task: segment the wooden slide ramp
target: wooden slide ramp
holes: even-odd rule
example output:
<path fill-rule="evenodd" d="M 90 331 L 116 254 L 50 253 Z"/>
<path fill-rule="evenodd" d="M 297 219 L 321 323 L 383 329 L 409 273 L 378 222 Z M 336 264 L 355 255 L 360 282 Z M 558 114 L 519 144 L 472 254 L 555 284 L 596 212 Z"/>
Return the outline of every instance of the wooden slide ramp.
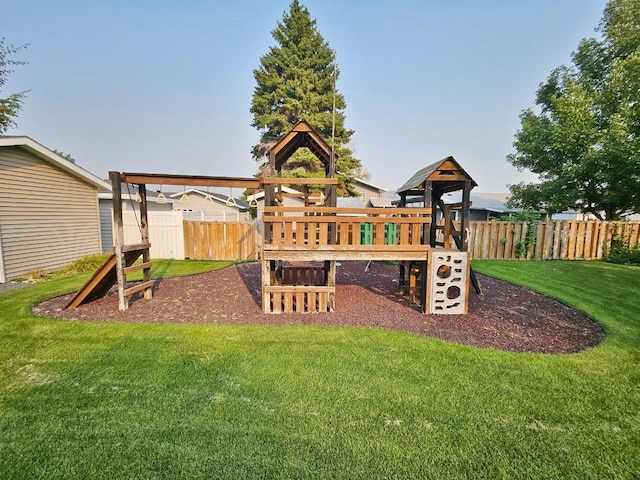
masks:
<path fill-rule="evenodd" d="M 102 265 L 75 295 L 65 307 L 65 309 L 73 309 L 84 303 L 87 303 L 103 297 L 107 294 L 113 285 L 117 283 L 117 265 L 116 254 L 112 253 Z M 123 252 L 123 263 L 125 268 L 132 266 L 144 251 L 144 248 L 135 248 Z M 138 245 L 135 247 L 144 247 L 144 245 Z"/>

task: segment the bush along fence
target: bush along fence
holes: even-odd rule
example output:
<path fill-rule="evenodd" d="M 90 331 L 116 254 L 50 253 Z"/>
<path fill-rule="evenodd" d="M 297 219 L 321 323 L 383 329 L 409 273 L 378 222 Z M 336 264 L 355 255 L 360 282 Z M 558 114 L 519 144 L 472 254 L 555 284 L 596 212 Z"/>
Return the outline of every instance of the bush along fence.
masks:
<path fill-rule="evenodd" d="M 548 259 L 579 260 L 594 260 L 606 257 L 614 242 L 620 243 L 632 248 L 640 248 L 640 222 L 614 221 L 550 221 L 530 222 L 493 221 L 470 222 L 470 235 L 469 248 L 474 259 L 499 259 L 544 260 Z"/>

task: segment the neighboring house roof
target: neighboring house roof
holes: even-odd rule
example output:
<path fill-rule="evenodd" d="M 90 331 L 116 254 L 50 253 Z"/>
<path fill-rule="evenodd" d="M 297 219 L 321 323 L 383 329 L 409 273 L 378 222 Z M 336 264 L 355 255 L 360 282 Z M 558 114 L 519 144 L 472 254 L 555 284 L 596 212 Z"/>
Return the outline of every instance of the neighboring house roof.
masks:
<path fill-rule="evenodd" d="M 99 200 L 112 200 L 112 192 L 99 191 L 98 196 Z M 132 191 L 130 195 L 129 193 L 125 191 L 120 195 L 123 200 L 131 200 L 135 199 L 137 191 Z M 151 192 L 147 192 L 147 198 L 149 202 L 156 202 L 157 194 Z M 166 201 L 164 203 L 173 204 L 177 202 L 174 199 L 165 197 Z"/>
<path fill-rule="evenodd" d="M 208 196 L 214 201 L 215 201 L 230 207 L 235 207 L 240 210 L 245 210 L 249 207 L 248 203 L 240 199 L 233 197 L 223 195 L 218 193 L 212 192 L 208 192 L 193 188 L 180 192 L 173 193 L 167 196 L 173 199 L 177 199 L 181 198 L 185 194 L 194 193 L 200 195 L 204 198 Z M 232 197 L 235 202 L 229 202 Z"/>
<path fill-rule="evenodd" d="M 111 190 L 110 184 L 99 178 L 83 168 L 61 156 L 27 136 L 0 136 L 0 147 L 19 147 L 48 163 L 93 186 L 100 190 Z"/>
<path fill-rule="evenodd" d="M 394 201 L 389 197 L 379 197 L 377 198 L 370 198 L 367 206 L 371 205 L 369 206 L 376 208 L 391 208 L 396 206 L 392 203 Z"/>
<path fill-rule="evenodd" d="M 372 189 L 378 190 L 380 193 L 388 191 L 388 189 L 376 185 L 359 178 L 355 177 L 353 179 L 353 183 L 356 183 L 361 184 L 368 187 Z"/>
<path fill-rule="evenodd" d="M 138 186 L 134 184 L 128 184 L 125 182 L 121 182 L 121 199 L 135 199 L 138 192 Z M 98 192 L 98 198 L 101 200 L 112 200 L 111 185 L 108 191 L 102 190 Z M 147 190 L 147 200 L 155 202 L 157 197 L 158 197 L 159 193 L 151 190 Z M 162 203 L 175 203 L 175 200 L 169 197 L 167 193 L 162 194 L 165 196 L 166 202 Z"/>
<path fill-rule="evenodd" d="M 475 210 L 484 210 L 499 213 L 520 212 L 524 209 L 519 208 L 509 207 L 506 204 L 511 195 L 507 193 L 488 193 L 472 192 L 470 195 L 471 204 L 470 209 Z M 443 195 L 442 199 L 446 204 L 451 203 L 460 203 L 462 200 L 462 192 L 452 192 Z"/>
<path fill-rule="evenodd" d="M 358 197 L 338 197 L 336 200 L 336 206 L 342 208 L 363 208 L 364 206 L 362 200 Z"/>
<path fill-rule="evenodd" d="M 264 190 L 255 193 L 246 197 L 249 202 L 255 200 L 257 201 L 263 198 L 265 194 Z M 286 193 L 301 193 L 301 192 L 297 190 L 283 185 L 282 187 L 282 191 Z"/>

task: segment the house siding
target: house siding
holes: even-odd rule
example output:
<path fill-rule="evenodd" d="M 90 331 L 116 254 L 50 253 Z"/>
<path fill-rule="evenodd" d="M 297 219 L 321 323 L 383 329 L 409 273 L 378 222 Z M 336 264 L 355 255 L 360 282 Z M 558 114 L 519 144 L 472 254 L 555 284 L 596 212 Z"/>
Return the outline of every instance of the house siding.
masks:
<path fill-rule="evenodd" d="M 362 201 L 362 203 L 366 205 L 372 198 L 378 198 L 381 196 L 381 192 L 377 189 L 355 182 L 352 185 L 354 189 L 358 194 Z"/>
<path fill-rule="evenodd" d="M 99 200 L 99 211 L 101 231 L 101 247 L 102 253 L 109 253 L 113 248 L 113 235 L 112 212 L 112 200 Z"/>
<path fill-rule="evenodd" d="M 100 230 L 97 193 L 96 188 L 49 164 L 19 147 L 2 147 L 0 151 L 0 230 L 5 281 L 36 271 L 49 271 L 59 268 L 83 256 L 100 252 Z"/>

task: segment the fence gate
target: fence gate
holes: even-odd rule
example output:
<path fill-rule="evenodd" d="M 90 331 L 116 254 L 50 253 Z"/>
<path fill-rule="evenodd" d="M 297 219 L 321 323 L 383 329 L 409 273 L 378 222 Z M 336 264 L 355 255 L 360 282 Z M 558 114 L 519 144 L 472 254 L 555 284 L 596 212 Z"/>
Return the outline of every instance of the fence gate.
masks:
<path fill-rule="evenodd" d="M 189 259 L 210 260 L 258 260 L 258 222 L 217 222 L 195 221 L 183 221 L 185 257 Z"/>
<path fill-rule="evenodd" d="M 148 211 L 149 230 L 149 234 L 151 246 L 150 252 L 151 258 L 173 259 L 177 259 L 181 260 L 185 259 L 182 222 L 183 216 L 182 212 L 176 211 L 158 212 Z M 140 242 L 140 223 L 139 212 L 135 212 L 130 211 L 123 211 L 123 218 L 124 240 L 125 244 L 134 244 Z M 114 235 L 116 230 L 113 228 Z"/>

